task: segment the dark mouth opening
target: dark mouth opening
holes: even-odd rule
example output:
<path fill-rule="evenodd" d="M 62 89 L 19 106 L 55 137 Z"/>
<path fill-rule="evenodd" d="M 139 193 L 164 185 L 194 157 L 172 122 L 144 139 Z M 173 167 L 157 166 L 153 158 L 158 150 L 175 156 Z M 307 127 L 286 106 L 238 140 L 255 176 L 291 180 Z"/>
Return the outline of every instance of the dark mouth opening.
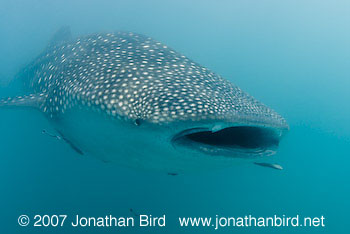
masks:
<path fill-rule="evenodd" d="M 239 148 L 242 149 L 268 149 L 277 147 L 279 143 L 280 137 L 278 133 L 274 129 L 261 127 L 243 126 L 236 126 L 234 127 L 229 127 L 213 132 L 207 129 L 199 129 L 201 128 L 193 129 L 189 129 L 182 132 L 178 134 L 173 138 L 173 142 L 183 145 L 188 145 L 192 147 L 197 144 L 201 145 L 201 148 L 206 147 L 216 148 L 235 149 Z"/>

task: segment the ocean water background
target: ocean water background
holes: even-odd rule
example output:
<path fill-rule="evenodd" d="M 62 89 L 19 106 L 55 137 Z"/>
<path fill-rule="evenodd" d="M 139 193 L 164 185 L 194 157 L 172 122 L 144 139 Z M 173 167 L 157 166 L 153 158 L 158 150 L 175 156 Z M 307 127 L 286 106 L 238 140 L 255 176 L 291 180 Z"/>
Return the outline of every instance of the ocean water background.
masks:
<path fill-rule="evenodd" d="M 350 113 L 350 13 L 350 2 L 345 0 L 329 1 L 279 1 L 275 0 L 251 1 L 217 1 L 201 0 L 185 1 L 137 0 L 121 1 L 94 1 L 0 0 L 0 97 L 17 95 L 21 91 L 18 85 L 9 85 L 18 70 L 36 56 L 44 49 L 53 33 L 63 25 L 69 25 L 75 36 L 95 32 L 125 30 L 146 34 L 168 45 L 233 82 L 252 95 L 274 109 L 288 120 L 291 130 L 281 143 L 278 154 L 273 159 L 285 168 L 283 172 L 251 165 L 238 166 L 218 171 L 189 175 L 169 176 L 152 172 L 143 172 L 104 163 L 92 158 L 79 156 L 65 144 L 41 133 L 42 129 L 52 130 L 50 123 L 38 112 L 25 109 L 0 109 L 0 170 L 1 200 L 0 223 L 1 233 L 104 233 L 119 231 L 129 233 L 146 233 L 213 232 L 213 228 L 180 228 L 177 222 L 177 216 L 242 216 L 251 214 L 255 216 L 325 216 L 325 227 L 271 228 L 241 228 L 225 227 L 215 232 L 240 233 L 268 233 L 272 231 L 284 233 L 349 233 L 350 187 L 349 179 Z M 43 228 L 21 227 L 16 223 L 20 214 L 62 214 L 88 216 L 131 216 L 130 207 L 139 213 L 167 216 L 167 226 L 163 228 L 59 228 Z"/>

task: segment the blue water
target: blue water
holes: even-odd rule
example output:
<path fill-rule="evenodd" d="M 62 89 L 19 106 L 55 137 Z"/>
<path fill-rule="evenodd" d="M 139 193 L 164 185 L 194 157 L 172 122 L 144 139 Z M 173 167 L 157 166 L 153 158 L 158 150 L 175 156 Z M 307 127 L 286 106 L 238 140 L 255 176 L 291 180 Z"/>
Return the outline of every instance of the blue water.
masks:
<path fill-rule="evenodd" d="M 275 161 L 284 167 L 283 172 L 252 165 L 238 166 L 218 171 L 189 175 L 170 176 L 151 172 L 143 172 L 101 162 L 95 159 L 78 155 L 66 145 L 41 133 L 42 129 L 52 129 L 50 124 L 41 113 L 24 109 L 0 109 L 0 170 L 1 200 L 0 227 L 1 233 L 106 233 L 110 232 L 145 233 L 214 232 L 211 228 L 183 228 L 178 225 L 177 216 L 242 216 L 250 214 L 263 217 L 275 215 L 325 217 L 325 227 L 244 228 L 224 227 L 215 232 L 258 233 L 349 233 L 350 187 L 349 179 L 350 113 L 350 13 L 350 2 L 345 0 L 333 1 L 270 0 L 254 1 L 210 1 L 206 0 L 148 1 L 93 1 L 1 0 L 0 8 L 0 97 L 18 94 L 20 88 L 16 85 L 8 85 L 18 70 L 41 52 L 54 32 L 63 25 L 70 25 L 74 35 L 105 31 L 125 30 L 146 34 L 168 45 L 233 82 L 284 116 L 290 125 L 290 131 L 282 141 Z M 35 214 L 62 214 L 88 216 L 131 216 L 130 207 L 139 213 L 157 215 L 166 214 L 166 228 L 72 228 L 67 226 L 59 228 L 20 227 L 17 222 L 18 215 L 25 214 L 32 218 Z"/>

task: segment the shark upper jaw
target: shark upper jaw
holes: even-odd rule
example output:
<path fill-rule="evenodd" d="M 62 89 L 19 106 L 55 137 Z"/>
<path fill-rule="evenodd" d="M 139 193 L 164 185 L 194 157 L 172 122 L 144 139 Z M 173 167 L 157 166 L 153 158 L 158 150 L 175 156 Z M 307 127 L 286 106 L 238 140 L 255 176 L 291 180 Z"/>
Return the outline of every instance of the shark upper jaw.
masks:
<path fill-rule="evenodd" d="M 287 126 L 279 127 L 275 126 L 261 125 L 237 124 L 215 124 L 211 127 L 195 127 L 186 129 L 174 135 L 171 140 L 172 145 L 176 148 L 185 148 L 214 156 L 223 156 L 233 158 L 254 158 L 260 156 L 270 156 L 276 153 L 280 140 L 289 127 Z"/>

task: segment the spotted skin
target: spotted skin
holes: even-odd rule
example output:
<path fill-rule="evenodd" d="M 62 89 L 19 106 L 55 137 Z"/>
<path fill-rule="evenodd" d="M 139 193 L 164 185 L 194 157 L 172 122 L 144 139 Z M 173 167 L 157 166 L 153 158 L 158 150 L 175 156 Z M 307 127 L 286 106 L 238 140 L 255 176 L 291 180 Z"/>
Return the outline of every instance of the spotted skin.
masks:
<path fill-rule="evenodd" d="M 139 34 L 124 32 L 97 34 L 78 38 L 74 40 L 56 45 L 51 47 L 40 56 L 36 60 L 27 70 L 32 70 L 33 76 L 28 83 L 29 88 L 35 93 L 43 94 L 46 98 L 39 108 L 51 118 L 56 118 L 68 109 L 82 105 L 104 113 L 113 118 L 139 120 L 160 124 L 166 124 L 174 121 L 220 119 L 228 121 L 239 120 L 268 124 L 274 126 L 287 127 L 285 120 L 275 112 L 256 100 L 228 81 L 163 44 L 148 37 Z"/>
<path fill-rule="evenodd" d="M 105 162 L 117 162 L 131 167 L 157 169 L 173 174 L 202 168 L 225 167 L 230 164 L 227 160 L 275 154 L 275 150 L 263 149 L 256 150 L 234 149 L 230 150 L 198 147 L 175 147 L 173 143 L 174 137 L 185 131 L 189 133 L 200 129 L 215 132 L 227 127 L 238 126 L 255 126 L 275 129 L 279 135 L 289 128 L 285 120 L 277 113 L 252 97 L 227 80 L 154 39 L 138 34 L 127 32 L 96 34 L 80 37 L 73 39 L 65 28 L 42 53 L 18 75 L 30 95 L 0 100 L 0 106 L 27 106 L 39 109 L 51 120 L 55 128 L 70 146 L 81 154 L 95 156 Z M 219 159 L 219 156 L 223 153 L 227 154 Z M 203 156 L 205 150 L 209 156 Z"/>

